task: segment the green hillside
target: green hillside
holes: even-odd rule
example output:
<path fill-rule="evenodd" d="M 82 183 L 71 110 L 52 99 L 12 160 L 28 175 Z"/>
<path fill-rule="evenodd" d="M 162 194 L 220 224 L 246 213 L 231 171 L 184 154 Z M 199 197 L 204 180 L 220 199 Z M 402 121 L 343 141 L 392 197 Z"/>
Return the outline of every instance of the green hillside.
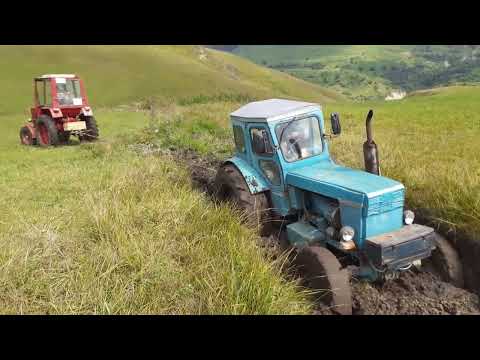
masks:
<path fill-rule="evenodd" d="M 232 49 L 234 53 L 246 57 L 259 64 L 280 70 L 301 78 L 335 90 L 351 98 L 359 100 L 383 98 L 391 92 L 401 90 L 408 92 L 416 90 L 457 83 L 480 82 L 480 46 L 446 45 L 285 45 L 240 45 Z"/>
<path fill-rule="evenodd" d="M 0 67 L 5 70 L 2 73 L 2 85 L 0 89 L 0 113 L 21 113 L 32 103 L 32 77 L 47 73 L 68 73 L 75 72 L 84 78 L 91 103 L 96 106 L 108 106 L 128 103 L 149 97 L 156 96 L 163 98 L 188 98 L 201 95 L 208 96 L 224 96 L 241 95 L 253 97 L 278 96 L 303 98 L 322 101 L 338 98 L 337 94 L 280 72 L 258 66 L 242 58 L 223 52 L 192 46 L 0 46 Z"/>

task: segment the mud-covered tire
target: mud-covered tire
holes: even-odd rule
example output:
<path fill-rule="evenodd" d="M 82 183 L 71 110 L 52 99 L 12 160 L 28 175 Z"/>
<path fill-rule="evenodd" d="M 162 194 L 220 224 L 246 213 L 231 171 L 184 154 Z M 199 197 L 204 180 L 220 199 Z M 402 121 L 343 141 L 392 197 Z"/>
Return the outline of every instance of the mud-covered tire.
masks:
<path fill-rule="evenodd" d="M 272 230 L 271 215 L 269 202 L 266 193 L 251 194 L 247 184 L 244 178 L 238 169 L 234 165 L 228 164 L 221 167 L 218 171 L 215 180 L 215 194 L 217 198 L 222 201 L 230 201 L 235 205 L 245 212 L 246 218 L 246 222 L 250 225 L 258 228 L 261 236 L 266 236 L 270 234 Z"/>
<path fill-rule="evenodd" d="M 33 134 L 32 134 L 30 129 L 26 126 L 25 126 L 20 129 L 20 140 L 21 144 L 26 145 L 33 145 L 34 143 Z"/>
<path fill-rule="evenodd" d="M 435 243 L 436 249 L 432 251 L 431 261 L 436 271 L 437 271 L 444 281 L 451 283 L 460 288 L 464 288 L 463 266 L 456 249 L 450 244 L 448 240 L 436 233 Z"/>
<path fill-rule="evenodd" d="M 334 254 L 326 248 L 318 246 L 307 246 L 300 249 L 299 250 L 294 261 L 295 265 L 299 268 L 308 287 L 318 292 L 318 296 L 319 300 L 330 306 L 335 313 L 342 315 L 352 315 L 352 299 L 350 282 L 348 270 L 342 267 L 340 263 Z"/>
<path fill-rule="evenodd" d="M 68 144 L 71 136 L 70 132 L 66 132 L 64 131 L 59 133 L 59 143 L 64 144 Z"/>
<path fill-rule="evenodd" d="M 79 136 L 79 140 L 82 141 L 86 141 L 88 142 L 97 140 L 99 136 L 99 131 L 97 123 L 95 117 L 91 116 L 85 116 L 81 118 L 81 120 L 86 122 L 86 129 L 83 135 Z"/>
<path fill-rule="evenodd" d="M 37 143 L 42 147 L 55 146 L 59 144 L 59 140 L 58 131 L 55 124 L 54 120 L 49 116 L 46 115 L 42 115 L 37 118 L 35 125 Z"/>

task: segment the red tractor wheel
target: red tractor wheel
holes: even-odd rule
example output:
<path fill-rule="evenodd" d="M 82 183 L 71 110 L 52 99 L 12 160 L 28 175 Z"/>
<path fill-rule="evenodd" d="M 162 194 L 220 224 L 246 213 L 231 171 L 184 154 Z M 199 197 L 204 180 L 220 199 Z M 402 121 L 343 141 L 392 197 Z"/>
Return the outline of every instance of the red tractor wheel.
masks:
<path fill-rule="evenodd" d="M 318 298 L 323 302 L 331 306 L 334 312 L 343 315 L 352 315 L 352 302 L 351 289 L 348 271 L 341 268 L 341 265 L 335 255 L 326 248 L 318 246 L 307 246 L 299 250 L 295 259 L 295 263 L 303 274 L 309 288 L 318 291 Z"/>
<path fill-rule="evenodd" d="M 36 136 L 38 144 L 42 147 L 55 146 L 59 144 L 59 138 L 58 131 L 52 118 L 46 115 L 41 115 L 36 121 L 35 128 L 36 126 Z"/>
<path fill-rule="evenodd" d="M 84 135 L 79 136 L 79 140 L 82 141 L 92 141 L 97 140 L 99 136 L 99 132 L 96 120 L 93 116 L 82 116 L 81 120 L 82 120 L 86 122 L 86 130 Z"/>
<path fill-rule="evenodd" d="M 26 126 L 25 126 L 20 129 L 20 140 L 23 145 L 33 145 L 34 141 L 33 138 L 33 134 L 32 134 L 30 129 Z"/>

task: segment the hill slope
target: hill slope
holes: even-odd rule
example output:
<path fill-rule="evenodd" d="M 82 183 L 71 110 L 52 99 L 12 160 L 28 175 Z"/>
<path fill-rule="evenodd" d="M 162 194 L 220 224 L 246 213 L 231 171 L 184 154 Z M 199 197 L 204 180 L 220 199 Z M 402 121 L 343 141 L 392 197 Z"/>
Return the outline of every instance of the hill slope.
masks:
<path fill-rule="evenodd" d="M 89 96 L 93 105 L 102 106 L 124 104 L 151 96 L 185 98 L 202 95 L 210 96 L 219 95 L 243 95 L 253 97 L 266 97 L 273 96 L 296 97 L 313 101 L 326 101 L 341 97 L 335 93 L 280 72 L 258 66 L 249 61 L 231 54 L 196 46 L 1 46 L 0 51 L 0 68 L 9 70 L 3 72 L 0 90 L 0 113 L 21 112 L 31 104 L 32 90 L 31 82 L 33 77 L 46 73 L 77 73 L 84 78 Z"/>
<path fill-rule="evenodd" d="M 470 83 L 480 81 L 480 46 L 448 45 L 313 45 L 306 46 L 288 45 L 248 46 L 240 45 L 233 49 L 233 52 L 250 59 L 260 64 L 284 71 L 298 77 L 330 88 L 340 92 L 349 97 L 360 100 L 384 97 L 393 90 L 403 90 L 409 92 L 415 90 L 457 83 Z"/>

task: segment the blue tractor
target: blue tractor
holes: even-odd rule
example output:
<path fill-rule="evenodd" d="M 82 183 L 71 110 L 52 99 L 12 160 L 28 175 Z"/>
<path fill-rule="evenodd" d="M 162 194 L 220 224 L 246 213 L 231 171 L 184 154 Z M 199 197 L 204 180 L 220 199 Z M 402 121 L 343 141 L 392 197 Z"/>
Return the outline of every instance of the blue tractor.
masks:
<path fill-rule="evenodd" d="M 350 277 L 375 281 L 383 281 L 391 279 L 428 258 L 446 279 L 460 286 L 463 279 L 461 264 L 453 247 L 430 227 L 414 223 L 414 213 L 404 208 L 405 186 L 399 182 L 380 175 L 377 147 L 372 138 L 371 123 L 373 112 L 369 112 L 366 123 L 368 137 L 363 146 L 366 172 L 337 165 L 330 156 L 328 140 L 341 134 L 339 114 L 331 114 L 332 134 L 327 134 L 321 107 L 313 103 L 276 99 L 249 103 L 231 114 L 236 153 L 220 166 L 215 180 L 218 197 L 222 200 L 229 200 L 245 211 L 248 220 L 258 226 L 263 236 L 278 228 L 281 247 L 295 253 L 294 260 L 309 286 L 326 292 L 322 298 L 339 314 L 352 314 Z"/>

